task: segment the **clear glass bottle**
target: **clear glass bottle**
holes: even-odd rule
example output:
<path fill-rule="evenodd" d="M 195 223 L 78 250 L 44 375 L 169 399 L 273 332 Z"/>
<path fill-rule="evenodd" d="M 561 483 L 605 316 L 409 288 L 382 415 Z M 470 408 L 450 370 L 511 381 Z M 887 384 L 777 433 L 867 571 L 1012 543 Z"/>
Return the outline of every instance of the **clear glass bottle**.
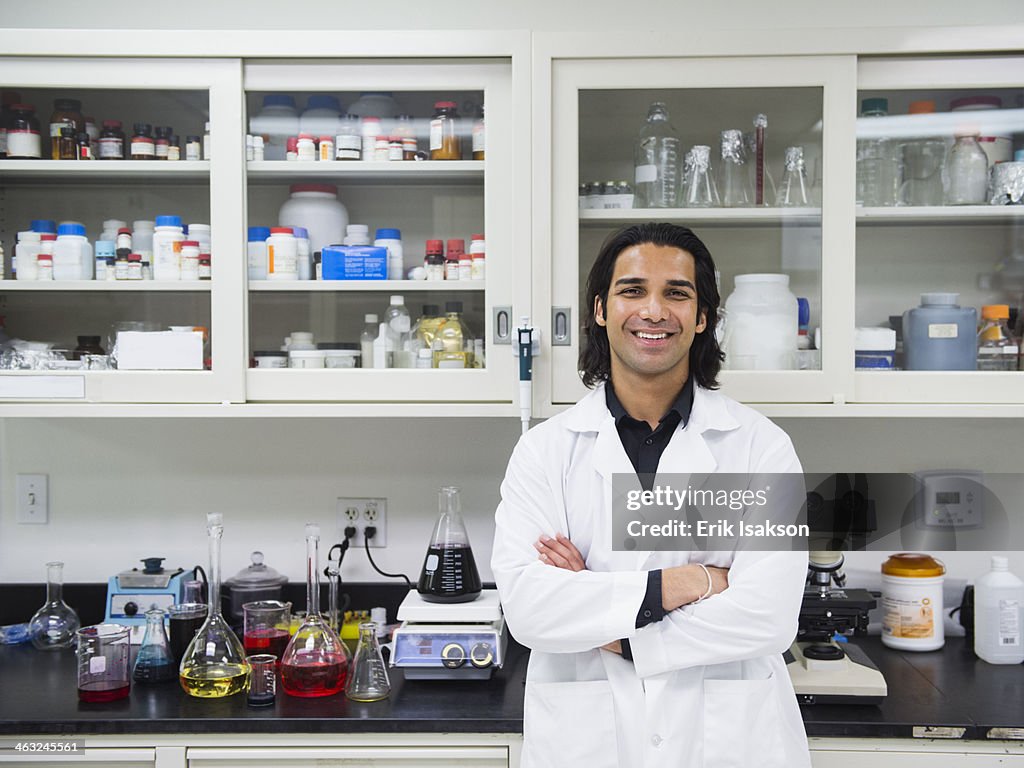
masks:
<path fill-rule="evenodd" d="M 376 634 L 377 625 L 373 622 L 359 624 L 358 642 L 351 670 L 346 683 L 345 693 L 348 698 L 355 701 L 368 702 L 382 700 L 390 695 L 391 686 Z"/>
<path fill-rule="evenodd" d="M 745 207 L 751 205 L 752 197 L 749 185 L 749 178 L 746 166 L 746 160 L 742 134 L 740 130 L 730 129 L 721 132 L 721 162 L 719 168 L 720 180 L 719 187 L 722 205 L 726 207 Z"/>
<path fill-rule="evenodd" d="M 385 314 L 385 320 L 388 330 L 387 349 L 393 353 L 393 368 L 413 368 L 413 361 L 409 349 L 409 344 L 411 328 L 411 320 L 408 310 L 405 306 L 403 295 L 391 295 L 390 304 Z"/>
<path fill-rule="evenodd" d="M 1016 371 L 1018 366 L 1019 341 L 1013 335 L 1008 326 L 1009 312 L 1009 305 L 984 305 L 981 309 L 981 326 L 978 333 L 978 346 L 977 369 L 981 371 Z"/>
<path fill-rule="evenodd" d="M 443 603 L 469 602 L 476 599 L 482 591 L 482 585 L 461 513 L 460 493 L 458 487 L 442 487 L 439 492 L 439 518 L 434 528 L 418 583 L 417 590 L 425 601 Z"/>
<path fill-rule="evenodd" d="M 347 652 L 339 637 L 320 613 L 318 547 L 320 531 L 317 524 L 306 524 L 307 557 L 307 608 L 305 620 L 290 641 L 281 662 L 281 675 L 282 687 L 287 694 L 299 697 L 318 697 L 334 695 L 344 689 L 349 663 Z"/>
<path fill-rule="evenodd" d="M 63 581 L 62 574 L 64 562 L 55 561 L 47 563 L 47 587 L 46 602 L 32 617 L 29 622 L 29 632 L 33 646 L 40 650 L 59 650 L 71 647 L 80 624 L 78 615 L 62 598 Z"/>
<path fill-rule="evenodd" d="M 432 367 L 466 367 L 465 340 L 472 337 L 463 322 L 461 316 L 463 305 L 461 301 L 446 302 L 446 314 L 436 333 L 432 347 L 433 351 Z M 442 358 L 453 365 L 447 366 L 440 366 Z M 461 359 L 462 365 L 456 365 Z"/>
<path fill-rule="evenodd" d="M 221 584 L 221 540 L 223 533 L 223 516 L 219 513 L 208 513 L 207 518 L 210 565 L 208 584 L 208 615 L 190 643 L 182 659 L 179 669 L 179 678 L 182 688 L 192 696 L 203 698 L 217 698 L 229 696 L 245 690 L 248 682 L 249 670 L 243 646 L 222 615 L 220 590 Z"/>
<path fill-rule="evenodd" d="M 893 141 L 883 136 L 866 136 L 857 140 L 856 171 L 856 204 L 869 207 L 880 206 L 894 206 L 897 201 L 897 186 L 902 174 L 899 167 L 901 159 L 895 156 Z M 862 100 L 861 113 L 862 118 L 875 118 L 888 116 L 888 98 L 868 98 Z"/>
<path fill-rule="evenodd" d="M 461 153 L 460 119 L 456 107 L 456 103 L 451 101 L 439 101 L 434 104 L 435 112 L 430 122 L 430 160 L 461 160 Z"/>
<path fill-rule="evenodd" d="M 685 207 L 697 208 L 718 207 L 720 203 L 716 185 L 712 173 L 710 161 L 710 147 L 706 145 L 697 145 L 692 148 L 689 154 L 692 163 L 688 171 L 687 182 L 681 203 Z"/>
<path fill-rule="evenodd" d="M 144 637 L 133 668 L 132 677 L 136 682 L 147 683 L 156 683 L 175 680 L 177 671 L 170 652 L 169 642 L 164 625 L 164 611 L 158 607 L 145 612 L 147 622 Z"/>
<path fill-rule="evenodd" d="M 805 207 L 809 205 L 806 174 L 803 156 L 803 147 L 799 146 L 786 147 L 785 154 L 785 170 L 775 203 L 779 207 Z"/>
<path fill-rule="evenodd" d="M 678 134 L 670 122 L 666 105 L 660 101 L 650 105 L 647 117 L 635 143 L 634 156 L 636 208 L 676 208 L 679 191 L 679 181 L 681 146 Z"/>
<path fill-rule="evenodd" d="M 947 205 L 985 205 L 988 179 L 988 159 L 978 143 L 978 134 L 957 134 L 955 143 L 949 151 L 946 167 L 948 177 L 946 200 Z"/>

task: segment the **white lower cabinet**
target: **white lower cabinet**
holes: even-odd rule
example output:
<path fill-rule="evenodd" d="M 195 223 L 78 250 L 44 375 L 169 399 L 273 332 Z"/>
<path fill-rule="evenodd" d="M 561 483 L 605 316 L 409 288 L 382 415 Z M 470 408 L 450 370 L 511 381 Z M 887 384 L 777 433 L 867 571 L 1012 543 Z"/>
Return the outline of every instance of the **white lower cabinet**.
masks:
<path fill-rule="evenodd" d="M 306 748 L 197 748 L 188 750 L 188 768 L 297 768 L 310 765 L 355 768 L 370 766 L 377 768 L 410 768 L 417 766 L 442 768 L 448 766 L 463 768 L 506 768 L 509 764 L 508 748 L 502 747 L 475 747 L 403 746 L 399 747 L 368 746 L 362 747 Z"/>
<path fill-rule="evenodd" d="M 861 768 L 868 765 L 875 765 L 887 768 L 988 768 L 998 766 L 1005 768 L 1024 768 L 1024 742 L 1006 741 L 960 741 L 885 739 L 844 739 L 810 738 L 812 768 Z"/>
<path fill-rule="evenodd" d="M 157 750 L 153 748 L 93 748 L 86 746 L 78 750 L 62 754 L 51 754 L 44 751 L 22 752 L 7 748 L 0 752 L 0 766 L 30 766 L 34 768 L 85 764 L 92 765 L 107 765 L 119 768 L 161 768 L 157 761 Z M 33 743 L 52 739 L 50 737 L 31 737 L 33 738 L 4 740 L 5 744 L 13 744 L 17 742 Z"/>

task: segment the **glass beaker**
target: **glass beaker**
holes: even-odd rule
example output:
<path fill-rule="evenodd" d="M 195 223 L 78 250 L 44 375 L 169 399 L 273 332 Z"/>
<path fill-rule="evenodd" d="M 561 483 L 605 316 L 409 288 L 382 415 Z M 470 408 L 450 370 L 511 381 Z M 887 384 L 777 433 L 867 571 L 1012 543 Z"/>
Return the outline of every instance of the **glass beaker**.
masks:
<path fill-rule="evenodd" d="M 97 703 L 111 702 L 127 697 L 130 689 L 129 674 L 129 656 L 130 652 L 129 627 L 115 624 L 101 624 L 83 628 L 77 631 L 78 644 L 77 651 L 77 684 L 79 701 Z"/>
<path fill-rule="evenodd" d="M 183 588 L 182 603 L 187 604 L 191 603 L 196 604 L 204 603 L 202 592 L 203 582 L 199 580 L 188 580 L 183 582 Z"/>
<path fill-rule="evenodd" d="M 785 170 L 776 201 L 777 207 L 805 207 L 809 205 L 806 175 L 803 156 L 803 146 L 792 146 L 785 149 Z"/>
<path fill-rule="evenodd" d="M 287 694 L 299 697 L 315 697 L 335 695 L 344 689 L 349 660 L 343 643 L 321 614 L 319 608 L 319 574 L 318 559 L 319 525 L 307 524 L 306 529 L 307 555 L 307 611 L 305 620 L 293 636 L 286 649 L 281 664 L 282 686 Z"/>
<path fill-rule="evenodd" d="M 389 697 L 391 686 L 376 634 L 377 626 L 375 622 L 359 624 L 359 639 L 354 659 L 345 689 L 346 696 L 354 701 L 367 702 L 380 700 Z"/>
<path fill-rule="evenodd" d="M 164 626 L 164 611 L 158 607 L 145 612 L 147 622 L 144 637 L 133 668 L 132 677 L 136 682 L 152 683 L 165 682 L 175 679 L 177 670 L 173 660 Z"/>
<path fill-rule="evenodd" d="M 290 640 L 290 631 L 289 633 L 291 602 L 271 601 L 256 601 L 243 604 L 243 644 L 247 653 L 263 655 L 268 654 L 273 655 L 279 662 Z"/>
<path fill-rule="evenodd" d="M 169 641 L 172 657 L 176 666 L 179 665 L 196 633 L 204 623 L 208 612 L 208 607 L 206 603 L 182 603 L 173 605 L 168 608 L 169 620 Z"/>
<path fill-rule="evenodd" d="M 257 654 L 246 657 L 246 660 L 250 667 L 250 679 L 247 697 L 247 702 L 249 706 L 259 707 L 273 704 L 276 698 L 276 668 L 279 662 L 279 658 L 271 654 Z"/>
<path fill-rule="evenodd" d="M 220 545 L 223 532 L 222 517 L 221 513 L 209 513 L 207 517 L 210 561 L 209 588 L 207 617 L 191 641 L 180 663 L 179 678 L 182 688 L 192 696 L 204 698 L 218 698 L 233 695 L 246 689 L 248 680 L 249 668 L 245 660 L 245 653 L 241 643 L 222 615 L 220 603 L 221 561 Z"/>
<path fill-rule="evenodd" d="M 458 487 L 444 487 L 439 490 L 439 517 L 433 532 L 417 587 L 424 601 L 446 603 L 470 602 L 480 595 L 482 584 L 462 517 Z"/>
<path fill-rule="evenodd" d="M 941 139 L 914 139 L 902 144 L 903 178 L 899 192 L 899 204 L 907 206 L 937 206 L 943 204 L 942 170 L 946 154 L 946 145 Z"/>
<path fill-rule="evenodd" d="M 683 207 L 717 207 L 720 203 L 716 186 L 711 172 L 710 155 L 710 147 L 706 145 L 695 145 L 690 152 L 690 157 L 692 162 L 683 196 L 682 203 Z"/>
<path fill-rule="evenodd" d="M 719 188 L 722 205 L 726 207 L 743 207 L 751 205 L 752 200 L 741 131 L 732 129 L 721 131 L 721 162 L 719 168 L 720 179 Z"/>
<path fill-rule="evenodd" d="M 63 581 L 62 576 L 63 562 L 55 561 L 47 563 L 47 588 L 46 601 L 30 619 L 29 630 L 31 641 L 34 647 L 40 650 L 57 650 L 71 647 L 80 624 L 79 618 L 74 610 L 62 598 Z"/>

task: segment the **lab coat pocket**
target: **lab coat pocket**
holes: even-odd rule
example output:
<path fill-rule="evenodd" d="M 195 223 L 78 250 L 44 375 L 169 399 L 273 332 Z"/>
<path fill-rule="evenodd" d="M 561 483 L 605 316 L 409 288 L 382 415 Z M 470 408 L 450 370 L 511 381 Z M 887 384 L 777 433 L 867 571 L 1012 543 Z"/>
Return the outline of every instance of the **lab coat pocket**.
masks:
<path fill-rule="evenodd" d="M 606 680 L 545 683 L 532 682 L 527 684 L 524 713 L 524 749 L 522 765 L 526 768 L 545 768 L 552 765 L 561 768 L 616 768 L 618 764 L 617 741 L 613 697 L 610 683 Z"/>
<path fill-rule="evenodd" d="M 703 765 L 707 768 L 772 768 L 785 766 L 785 751 L 780 733 L 783 723 L 777 702 L 774 680 L 770 676 L 764 679 L 746 680 L 704 680 L 704 754 Z"/>

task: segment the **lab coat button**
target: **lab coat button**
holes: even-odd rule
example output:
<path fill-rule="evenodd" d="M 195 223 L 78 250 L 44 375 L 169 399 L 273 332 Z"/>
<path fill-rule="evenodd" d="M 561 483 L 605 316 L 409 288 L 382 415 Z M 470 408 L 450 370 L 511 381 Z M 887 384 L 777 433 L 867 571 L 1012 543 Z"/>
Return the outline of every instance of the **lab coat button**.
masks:
<path fill-rule="evenodd" d="M 645 610 L 642 615 L 646 618 L 651 618 L 653 613 L 649 610 Z"/>
<path fill-rule="evenodd" d="M 663 739 L 658 734 L 654 734 L 651 738 L 651 743 L 655 748 L 659 747 L 662 743 Z"/>
<path fill-rule="evenodd" d="M 645 440 L 645 444 L 647 445 L 651 445 L 653 444 L 653 440 L 652 438 L 648 438 Z"/>

